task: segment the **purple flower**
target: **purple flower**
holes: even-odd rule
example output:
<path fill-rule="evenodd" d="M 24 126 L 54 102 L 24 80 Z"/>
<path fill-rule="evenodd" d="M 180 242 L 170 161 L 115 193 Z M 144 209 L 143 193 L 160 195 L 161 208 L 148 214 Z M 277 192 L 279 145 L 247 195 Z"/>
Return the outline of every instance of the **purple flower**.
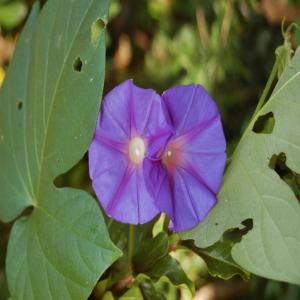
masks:
<path fill-rule="evenodd" d="M 134 85 L 131 79 L 116 87 L 105 97 L 97 123 L 93 141 L 89 149 L 89 170 L 95 192 L 107 215 L 123 223 L 140 224 L 147 222 L 160 212 L 156 206 L 153 191 L 149 190 L 148 179 L 144 170 L 146 164 L 150 168 L 160 156 L 171 134 L 171 129 L 166 119 L 167 114 L 160 96 L 152 90 L 139 88 Z"/>
<path fill-rule="evenodd" d="M 150 220 L 161 211 L 165 212 L 171 219 L 171 230 L 180 231 L 192 228 L 204 219 L 216 202 L 216 195 L 220 188 L 226 159 L 226 144 L 218 110 L 214 102 L 201 85 L 178 86 L 168 90 L 161 97 L 150 89 L 142 89 L 135 86 L 132 81 L 128 80 L 114 89 L 105 97 L 100 115 L 98 119 L 94 138 L 89 150 L 89 162 L 90 176 L 93 182 L 93 187 L 107 215 L 121 222 L 133 224 L 144 223 Z"/>
<path fill-rule="evenodd" d="M 214 102 L 201 85 L 188 85 L 186 86 L 177 86 L 166 91 L 162 96 L 163 101 L 167 108 L 175 133 L 165 149 L 161 162 L 147 164 L 147 172 L 150 179 L 149 183 L 149 188 L 154 191 L 154 198 L 156 198 L 156 204 L 159 210 L 165 212 L 171 219 L 171 229 L 175 231 L 180 231 L 189 229 L 195 226 L 204 219 L 216 202 L 216 194 L 220 189 L 226 158 L 226 143 L 218 110 Z"/>

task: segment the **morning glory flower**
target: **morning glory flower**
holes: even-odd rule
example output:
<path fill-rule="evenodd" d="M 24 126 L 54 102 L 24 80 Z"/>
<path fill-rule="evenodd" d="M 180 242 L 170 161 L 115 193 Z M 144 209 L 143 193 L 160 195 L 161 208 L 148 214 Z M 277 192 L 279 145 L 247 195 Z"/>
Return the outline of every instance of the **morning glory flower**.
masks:
<path fill-rule="evenodd" d="M 89 149 L 89 170 L 93 188 L 106 214 L 114 219 L 124 223 L 141 224 L 147 222 L 160 212 L 153 197 L 153 193 L 148 186 L 149 179 L 144 171 L 144 165 L 150 166 L 159 160 L 165 145 L 171 134 L 171 129 L 166 118 L 167 114 L 160 96 L 155 91 L 136 87 L 130 79 L 114 88 L 104 99 L 98 119 L 93 140 Z"/>
<path fill-rule="evenodd" d="M 147 166 L 147 170 L 150 180 L 149 185 L 151 190 L 155 191 L 156 204 L 160 211 L 164 212 L 171 218 L 171 224 L 170 228 L 175 231 L 180 231 L 189 229 L 194 227 L 205 218 L 216 202 L 216 195 L 220 188 L 226 159 L 226 145 L 219 113 L 215 103 L 201 85 L 187 85 L 172 88 L 163 93 L 162 98 L 167 109 L 175 134 L 164 149 L 164 153 L 161 161 Z"/>

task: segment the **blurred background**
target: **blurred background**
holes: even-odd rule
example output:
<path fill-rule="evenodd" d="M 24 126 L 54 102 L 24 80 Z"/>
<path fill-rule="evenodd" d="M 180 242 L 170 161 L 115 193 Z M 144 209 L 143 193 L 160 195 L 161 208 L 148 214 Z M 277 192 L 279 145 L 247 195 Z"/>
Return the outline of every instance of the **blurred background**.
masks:
<path fill-rule="evenodd" d="M 253 112 L 275 61 L 275 49 L 283 43 L 282 23 L 285 18 L 284 28 L 294 22 L 300 25 L 300 1 L 295 0 L 138 0 L 111 0 L 110 14 L 107 35 L 107 53 L 105 93 L 124 80 L 132 77 L 136 84 L 142 87 L 151 87 L 160 93 L 176 84 L 200 83 L 208 90 L 215 100 L 221 112 L 225 133 L 228 143 L 228 156 L 233 151 Z M 300 287 L 264 279 L 253 275 L 248 283 L 238 277 L 225 281 L 211 277 L 208 273 L 204 262 L 192 252 L 179 250 L 172 253 L 180 262 L 190 278 L 196 283 L 197 293 L 194 299 L 201 300 L 226 299 L 277 299 L 300 300 Z M 13 52 L 15 45 L 34 0 L 0 0 L 0 87 L 3 80 Z M 72 185 L 90 190 L 90 184 L 87 174 L 86 160 L 84 159 L 67 174 L 58 180 L 57 185 Z M 5 254 L 11 224 L 0 223 L 0 300 L 7 299 L 8 295 L 4 271 Z M 170 294 L 170 299 L 190 299 L 183 288 L 175 291 L 169 285 L 164 292 Z M 300 42 L 300 31 L 294 30 L 290 38 L 294 50 Z"/>

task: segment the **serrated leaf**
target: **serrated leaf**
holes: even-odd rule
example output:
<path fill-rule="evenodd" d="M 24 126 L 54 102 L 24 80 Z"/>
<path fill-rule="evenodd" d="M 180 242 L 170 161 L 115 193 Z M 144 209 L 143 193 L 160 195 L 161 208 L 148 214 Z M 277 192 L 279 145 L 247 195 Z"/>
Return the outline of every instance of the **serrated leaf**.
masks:
<path fill-rule="evenodd" d="M 300 50 L 298 49 L 291 62 L 286 67 L 269 100 L 251 122 L 234 153 L 230 164 L 225 174 L 224 181 L 219 197 L 219 201 L 206 220 L 196 228 L 183 234 L 183 238 L 195 240 L 196 245 L 201 248 L 209 246 L 219 240 L 223 232 L 231 228 L 240 227 L 241 222 L 246 219 L 253 219 L 253 227 L 232 250 L 232 258 L 245 269 L 264 277 L 300 284 L 300 223 L 300 205 L 292 190 L 269 165 L 271 157 L 275 154 L 284 153 L 287 159 L 287 166 L 295 172 L 300 173 L 300 134 L 299 127 L 300 105 L 299 99 L 300 87 Z M 251 131 L 260 116 L 266 115 L 271 112 L 273 113 L 275 121 L 273 131 L 269 133 L 258 133 Z"/>
<path fill-rule="evenodd" d="M 97 280 L 107 267 L 119 256 L 120 252 L 111 242 L 99 208 L 94 199 L 85 192 L 68 188 L 59 189 L 54 186 L 53 182 L 56 177 L 70 169 L 85 153 L 91 140 L 99 108 L 104 76 L 104 30 L 100 35 L 97 43 L 91 41 L 91 25 L 98 20 L 107 20 L 108 0 L 49 0 L 38 17 L 39 7 L 35 5 L 17 46 L 0 95 L 0 201 L 1 205 L 0 219 L 6 221 L 14 220 L 26 207 L 33 206 L 33 211 L 31 215 L 20 219 L 14 224 L 9 241 L 6 265 L 9 288 L 13 299 L 86 299 L 90 293 Z"/>

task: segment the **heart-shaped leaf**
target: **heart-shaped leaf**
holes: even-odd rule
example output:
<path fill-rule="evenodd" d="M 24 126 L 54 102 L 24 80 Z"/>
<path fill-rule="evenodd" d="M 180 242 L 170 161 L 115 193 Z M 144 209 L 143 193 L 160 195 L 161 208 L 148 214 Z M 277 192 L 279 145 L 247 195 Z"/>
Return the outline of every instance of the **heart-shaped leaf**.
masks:
<path fill-rule="evenodd" d="M 0 200 L 1 204 L 0 219 L 6 221 L 14 219 L 28 206 L 34 207 L 31 216 L 21 218 L 14 224 L 9 241 L 6 265 L 9 288 L 13 299 L 86 299 L 100 276 L 109 265 L 119 256 L 120 252 L 111 242 L 99 208 L 94 199 L 85 192 L 69 188 L 57 189 L 53 183 L 54 179 L 71 168 L 85 153 L 91 140 L 99 108 L 104 78 L 105 57 L 104 26 L 107 18 L 108 0 L 49 0 L 39 15 L 39 7 L 35 5 L 18 44 L 0 95 Z"/>
<path fill-rule="evenodd" d="M 226 172 L 223 185 L 219 195 L 219 202 L 205 221 L 196 228 L 181 235 L 187 239 L 194 239 L 197 246 L 201 248 L 209 246 L 219 240 L 223 232 L 231 228 L 240 227 L 243 220 L 253 219 L 253 228 L 232 249 L 232 256 L 235 261 L 251 272 L 269 278 L 300 284 L 300 207 L 299 202 L 292 190 L 284 180 L 276 173 L 276 169 L 272 168 L 271 160 L 274 155 L 285 154 L 287 167 L 300 174 L 300 132 L 299 128 L 300 106 L 299 96 L 300 92 L 300 52 L 298 48 L 292 60 L 286 67 L 269 100 L 251 122 L 234 153 L 230 164 Z"/>

